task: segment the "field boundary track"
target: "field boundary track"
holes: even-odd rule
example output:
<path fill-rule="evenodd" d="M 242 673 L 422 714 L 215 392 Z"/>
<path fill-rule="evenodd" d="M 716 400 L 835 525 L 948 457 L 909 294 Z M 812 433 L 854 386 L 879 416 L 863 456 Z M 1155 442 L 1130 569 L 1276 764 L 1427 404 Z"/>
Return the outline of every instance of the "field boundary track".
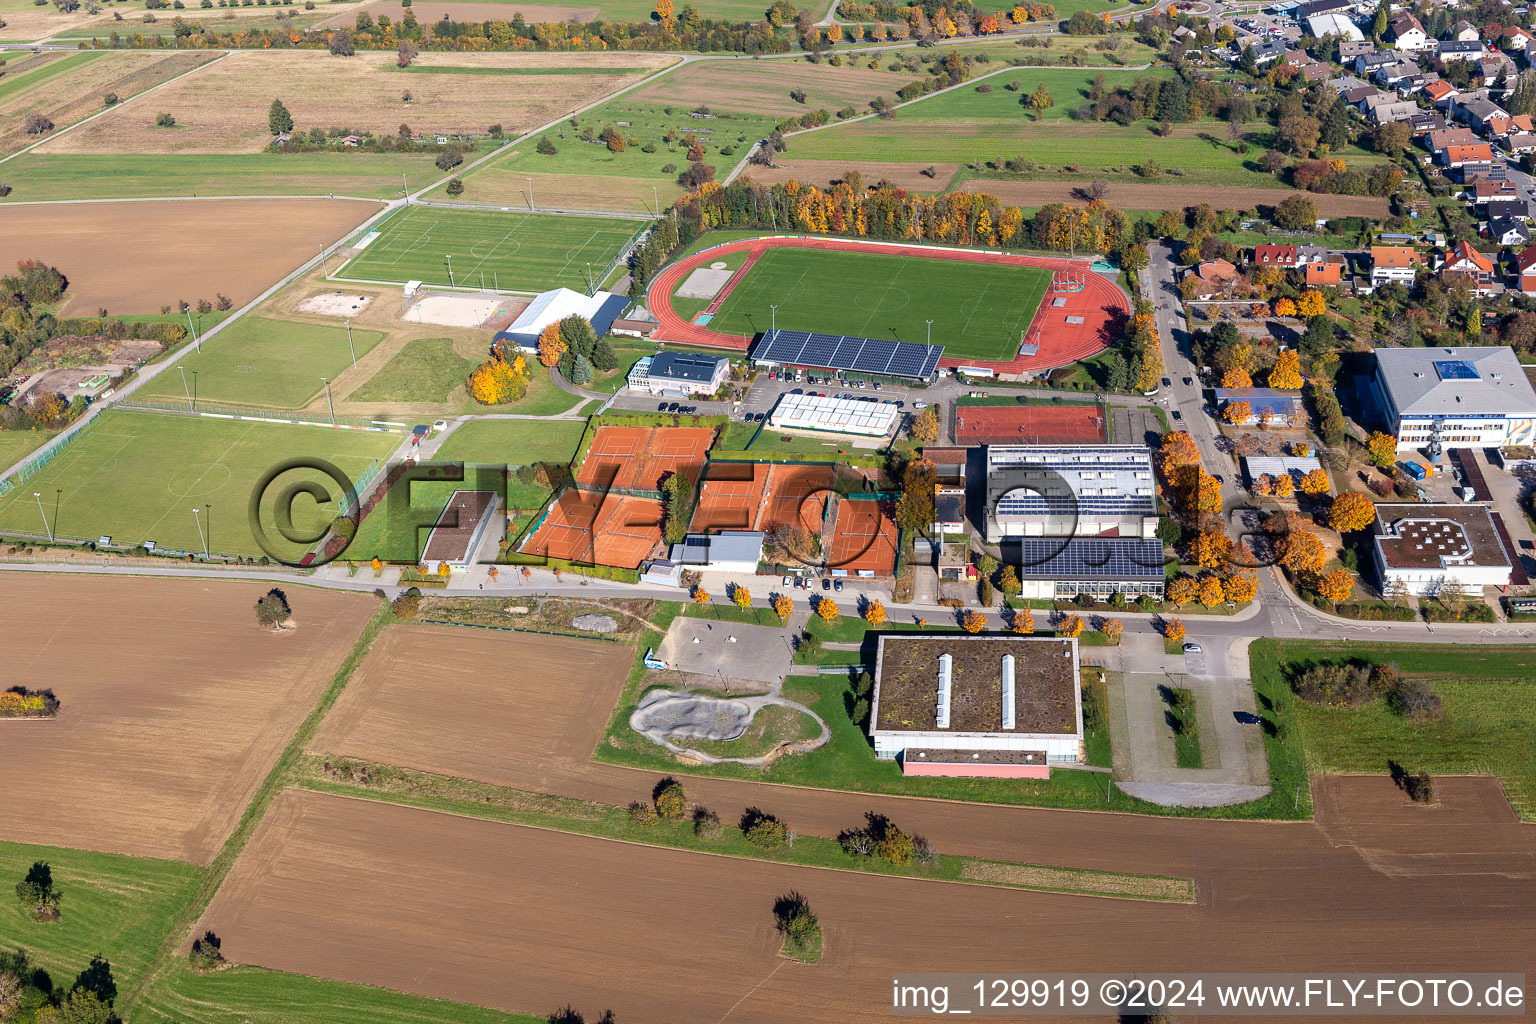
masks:
<path fill-rule="evenodd" d="M 796 247 L 848 252 L 863 252 L 1051 270 L 1071 270 L 1084 281 L 1083 291 L 1054 296 L 1064 304 L 1057 307 L 1049 290 L 1038 308 L 1029 332 L 1040 347 L 1035 355 L 996 360 L 944 356 L 939 366 L 946 369 L 962 366 L 984 367 L 1001 374 L 1039 373 L 1093 356 L 1117 339 L 1130 311 L 1129 300 L 1113 282 L 1090 269 L 1089 261 L 1024 255 L 994 250 L 976 250 L 892 242 L 791 235 L 773 235 L 724 243 L 704 249 L 675 262 L 659 273 L 648 288 L 647 305 L 660 324 L 652 339 L 746 352 L 753 337 L 724 333 L 690 322 L 672 308 L 672 294 L 693 270 L 732 253 L 747 252 L 753 262 L 771 247 Z M 1081 319 L 1081 323 L 1067 323 L 1068 319 Z"/>

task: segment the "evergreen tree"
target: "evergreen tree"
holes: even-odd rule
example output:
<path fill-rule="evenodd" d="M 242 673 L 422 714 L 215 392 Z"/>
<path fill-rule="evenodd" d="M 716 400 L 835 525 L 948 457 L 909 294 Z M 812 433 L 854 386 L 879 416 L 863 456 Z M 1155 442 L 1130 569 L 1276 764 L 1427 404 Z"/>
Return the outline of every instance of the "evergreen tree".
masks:
<path fill-rule="evenodd" d="M 615 369 L 618 365 L 618 358 L 608 337 L 604 336 L 596 341 L 591 357 L 591 362 L 595 369 L 603 371 L 609 371 Z"/>
<path fill-rule="evenodd" d="M 291 114 L 280 99 L 274 99 L 269 110 L 269 127 L 271 134 L 275 136 L 292 131 L 294 124 Z"/>
<path fill-rule="evenodd" d="M 1388 13 L 1388 4 L 1382 3 L 1378 5 L 1372 31 L 1375 38 L 1380 39 L 1386 34 L 1389 22 Z"/>
<path fill-rule="evenodd" d="M 1349 144 L 1350 115 L 1341 97 L 1335 95 L 1334 100 L 1322 118 L 1321 141 L 1335 152 Z"/>
<path fill-rule="evenodd" d="M 1184 122 L 1189 120 L 1189 94 L 1187 85 L 1182 78 L 1175 76 L 1164 81 L 1159 92 L 1159 108 L 1162 119 L 1171 122 Z"/>
<path fill-rule="evenodd" d="M 1536 72 L 1527 71 L 1519 75 L 1514 90 L 1504 105 L 1513 115 L 1528 115 L 1536 113 Z"/>
<path fill-rule="evenodd" d="M 573 360 L 570 382 L 575 385 L 582 386 L 591 382 L 593 370 L 592 364 L 586 355 L 576 354 Z"/>

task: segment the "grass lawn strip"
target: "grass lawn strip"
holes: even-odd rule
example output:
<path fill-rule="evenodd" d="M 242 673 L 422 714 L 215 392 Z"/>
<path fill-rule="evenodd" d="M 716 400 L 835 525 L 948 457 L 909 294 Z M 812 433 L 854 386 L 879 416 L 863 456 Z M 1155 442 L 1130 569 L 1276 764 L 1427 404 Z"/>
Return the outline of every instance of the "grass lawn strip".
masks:
<path fill-rule="evenodd" d="M 1195 696 L 1192 690 L 1180 687 L 1170 689 L 1171 696 L 1178 702 L 1186 702 L 1187 711 L 1181 712 L 1177 705 L 1172 705 L 1167 713 L 1173 721 L 1176 761 L 1178 767 L 1193 769 L 1204 768 L 1200 739 Z"/>
<path fill-rule="evenodd" d="M 463 387 L 468 376 L 477 364 L 476 360 L 459 355 L 451 338 L 418 338 L 410 341 L 381 369 L 345 397 L 346 402 L 407 403 L 442 404 L 447 402 L 456 389 Z"/>

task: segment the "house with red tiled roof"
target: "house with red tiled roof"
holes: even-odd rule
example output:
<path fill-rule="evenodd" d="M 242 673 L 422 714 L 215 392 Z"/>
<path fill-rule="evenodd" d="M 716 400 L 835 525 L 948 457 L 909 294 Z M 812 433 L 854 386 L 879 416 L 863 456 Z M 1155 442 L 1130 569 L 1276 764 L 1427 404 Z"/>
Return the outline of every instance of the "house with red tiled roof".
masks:
<path fill-rule="evenodd" d="M 1426 83 L 1422 90 L 1425 96 L 1437 106 L 1442 106 L 1448 103 L 1458 92 L 1455 86 L 1442 78 Z"/>
<path fill-rule="evenodd" d="M 1505 30 L 1503 48 L 1508 51 L 1524 52 L 1529 48 L 1532 42 L 1536 40 L 1536 36 L 1525 29 L 1517 26 L 1511 26 Z"/>
<path fill-rule="evenodd" d="M 1444 166 L 1455 169 L 1470 163 L 1484 163 L 1491 162 L 1493 156 L 1491 146 L 1487 143 L 1477 143 L 1466 145 L 1448 145 L 1439 153 L 1440 161 Z"/>
<path fill-rule="evenodd" d="M 1294 245 L 1272 244 L 1255 245 L 1253 262 L 1257 266 L 1277 266 L 1285 268 L 1294 268 L 1298 262 L 1298 247 Z"/>
<path fill-rule="evenodd" d="M 1533 128 L 1531 117 L 1527 115 L 1514 115 L 1512 116 L 1497 116 L 1489 119 L 1486 125 L 1490 138 L 1500 138 L 1515 132 L 1531 132 Z"/>
<path fill-rule="evenodd" d="M 1228 295 L 1238 280 L 1237 268 L 1230 262 L 1224 259 L 1219 258 L 1199 264 L 1187 274 L 1195 280 L 1193 296 L 1196 300 L 1204 301 Z"/>
<path fill-rule="evenodd" d="M 1495 275 L 1495 266 L 1492 260 L 1476 250 L 1467 241 L 1457 242 L 1448 254 L 1440 272 L 1441 279 L 1445 284 L 1465 283 L 1479 295 L 1491 294 Z"/>
<path fill-rule="evenodd" d="M 1371 282 L 1374 287 L 1388 283 L 1400 283 L 1411 286 L 1414 280 L 1417 255 L 1412 248 L 1396 246 L 1372 246 L 1370 250 L 1371 260 Z"/>
<path fill-rule="evenodd" d="M 1306 287 L 1319 287 L 1336 286 L 1341 285 L 1346 264 L 1345 258 L 1341 255 L 1328 255 L 1321 261 L 1307 263 L 1304 268 Z"/>
<path fill-rule="evenodd" d="M 1520 291 L 1526 294 L 1536 295 L 1536 246 L 1529 246 L 1521 251 L 1516 258 L 1517 273 Z"/>

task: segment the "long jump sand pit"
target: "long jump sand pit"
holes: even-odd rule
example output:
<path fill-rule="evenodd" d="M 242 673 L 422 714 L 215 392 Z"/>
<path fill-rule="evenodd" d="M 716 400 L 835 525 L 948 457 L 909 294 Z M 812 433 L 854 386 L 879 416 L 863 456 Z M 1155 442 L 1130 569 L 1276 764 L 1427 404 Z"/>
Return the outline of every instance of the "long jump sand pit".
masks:
<path fill-rule="evenodd" d="M 1129 902 L 800 868 L 613 842 L 328 795 L 290 790 L 280 795 L 194 932 L 212 927 L 232 961 L 539 1014 L 570 1002 L 591 1014 L 611 1006 L 620 1021 L 841 1022 L 889 1017 L 893 971 L 1042 971 L 1525 971 L 1536 944 L 1529 920 L 1530 840 L 1498 861 L 1412 884 L 1374 872 L 1354 850 L 1321 842 L 1310 825 L 1177 822 L 1175 844 L 1198 851 L 1201 900 L 1196 905 Z M 1124 868 L 1137 863 L 1159 828 L 1124 816 L 984 810 L 1015 826 L 1014 839 L 1058 821 L 1095 831 Z M 824 926 L 824 960 L 815 968 L 780 960 L 770 909 L 774 898 L 793 889 L 805 893 Z M 767 787 L 761 806 L 774 810 L 796 791 Z M 1450 849 L 1462 841 L 1451 830 L 1436 830 Z"/>
<path fill-rule="evenodd" d="M 288 588 L 297 628 L 275 634 L 258 628 L 252 607 L 268 587 L 250 583 L 135 578 L 9 574 L 5 581 L 7 680 L 53 686 L 63 705 L 54 721 L 0 725 L 0 790 L 15 797 L 0 802 L 0 835 L 9 840 L 180 860 L 207 865 L 218 851 L 253 793 L 360 633 L 377 603 L 361 595 Z"/>
<path fill-rule="evenodd" d="M 433 773 L 453 775 L 539 792 L 557 792 L 569 776 L 564 762 L 586 759 L 602 735 L 634 656 L 633 648 L 617 643 L 433 625 L 392 626 L 377 640 L 311 744 L 311 752 L 360 758 Z"/>
<path fill-rule="evenodd" d="M 225 295 L 241 306 L 379 209 L 379 204 L 361 201 L 252 199 L 102 203 L 44 206 L 8 206 L 0 214 L 0 268 L 11 269 L 20 259 L 35 258 L 57 267 L 70 280 L 66 313 L 92 316 L 100 306 L 114 314 L 159 313 L 164 305 Z"/>

